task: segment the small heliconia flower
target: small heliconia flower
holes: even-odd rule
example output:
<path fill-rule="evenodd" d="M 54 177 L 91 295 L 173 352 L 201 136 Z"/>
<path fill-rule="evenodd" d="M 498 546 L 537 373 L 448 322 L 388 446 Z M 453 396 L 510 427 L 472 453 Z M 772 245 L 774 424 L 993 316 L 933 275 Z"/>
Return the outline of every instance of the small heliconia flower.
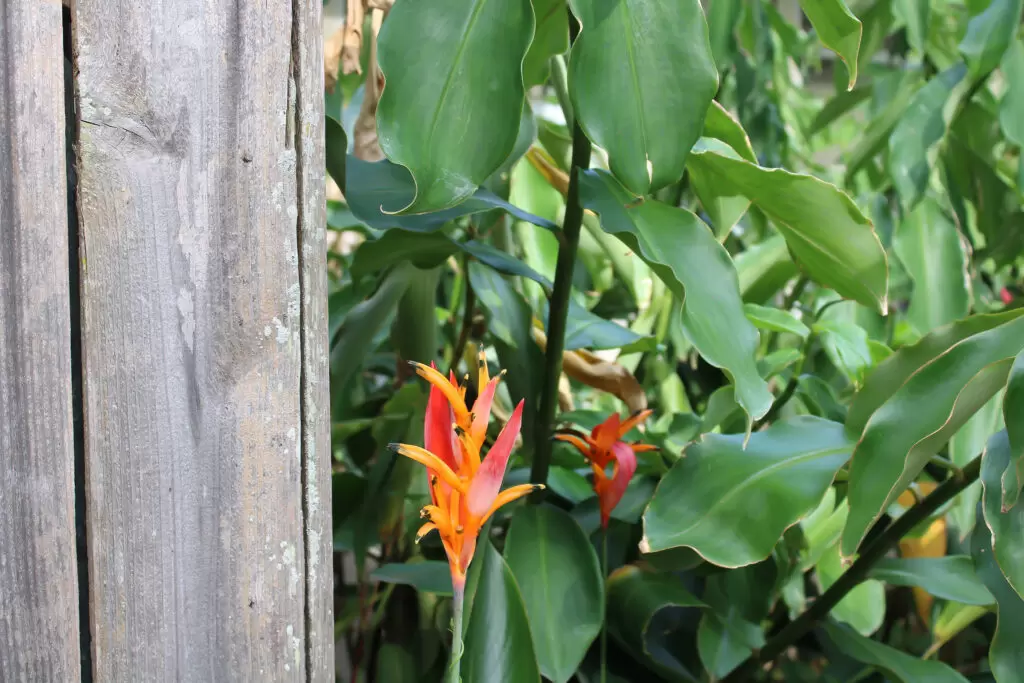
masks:
<path fill-rule="evenodd" d="M 524 402 L 520 401 L 484 459 L 481 457 L 494 393 L 501 375 L 490 380 L 484 358 L 481 353 L 479 376 L 480 393 L 471 410 L 465 401 L 466 385 L 460 386 L 452 375 L 447 379 L 433 367 L 413 362 L 418 374 L 431 383 L 424 425 L 424 447 L 406 444 L 390 444 L 390 449 L 425 465 L 432 503 L 422 508 L 421 515 L 427 521 L 417 532 L 417 541 L 435 528 L 439 533 L 449 561 L 454 590 L 460 594 L 465 584 L 467 569 L 473 557 L 480 528 L 497 509 L 541 487 L 530 484 L 515 486 L 499 493 L 506 467 L 520 429 Z"/>
<path fill-rule="evenodd" d="M 611 513 L 622 498 L 637 466 L 636 452 L 657 450 L 656 446 L 639 443 L 627 443 L 622 441 L 622 437 L 650 416 L 652 410 L 643 410 L 622 421 L 618 413 L 614 413 L 602 423 L 593 428 L 589 435 L 568 430 L 557 432 L 553 438 L 573 444 L 590 463 L 594 474 L 593 486 L 599 500 L 602 527 L 607 528 Z M 607 471 L 611 464 L 611 473 Z"/>

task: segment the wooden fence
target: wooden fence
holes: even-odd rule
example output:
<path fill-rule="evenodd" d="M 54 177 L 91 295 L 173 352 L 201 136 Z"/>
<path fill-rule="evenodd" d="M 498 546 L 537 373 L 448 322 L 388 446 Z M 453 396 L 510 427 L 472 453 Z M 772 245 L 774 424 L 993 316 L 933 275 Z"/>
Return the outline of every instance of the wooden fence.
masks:
<path fill-rule="evenodd" d="M 324 192 L 321 0 L 75 0 L 63 9 L 60 0 L 0 0 L 0 681 L 332 681 L 333 651 Z M 74 153 L 67 165 L 66 124 Z"/>

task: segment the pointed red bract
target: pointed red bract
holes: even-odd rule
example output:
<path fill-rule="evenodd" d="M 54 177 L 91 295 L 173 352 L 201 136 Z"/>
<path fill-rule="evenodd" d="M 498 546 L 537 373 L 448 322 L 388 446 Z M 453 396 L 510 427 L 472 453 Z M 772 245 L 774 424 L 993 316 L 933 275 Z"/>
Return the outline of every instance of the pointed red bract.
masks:
<path fill-rule="evenodd" d="M 601 511 L 602 525 L 607 527 L 611 513 L 621 500 L 637 467 L 637 463 L 635 454 L 628 444 L 618 441 L 612 445 L 611 453 L 616 463 L 614 476 L 608 481 L 604 492 L 599 499 Z"/>
<path fill-rule="evenodd" d="M 455 471 L 459 469 L 461 459 L 452 428 L 453 412 L 443 392 L 435 386 L 431 386 L 425 415 L 424 428 L 424 447 L 429 451 L 435 454 Z"/>
<path fill-rule="evenodd" d="M 471 515 L 480 516 L 487 512 L 497 497 L 510 455 L 516 439 L 520 431 L 524 401 L 521 399 L 487 455 L 482 462 L 470 485 L 467 500 L 467 509 Z"/>

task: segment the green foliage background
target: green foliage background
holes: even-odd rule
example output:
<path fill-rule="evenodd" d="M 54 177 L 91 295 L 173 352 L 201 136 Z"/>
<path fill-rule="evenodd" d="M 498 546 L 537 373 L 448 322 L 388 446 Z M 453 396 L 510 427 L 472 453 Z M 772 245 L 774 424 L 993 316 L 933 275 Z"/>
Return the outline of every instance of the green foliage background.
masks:
<path fill-rule="evenodd" d="M 337 634 L 345 653 L 343 681 L 441 681 L 448 657 L 451 584 L 437 538 L 412 543 L 428 489 L 420 467 L 387 451 L 389 441 L 421 443 L 426 388 L 406 367 L 408 359 L 471 373 L 478 350 L 508 374 L 495 403 L 504 417 L 525 397 L 523 439 L 505 483 L 546 482 L 547 496 L 500 511 L 470 568 L 462 677 L 466 683 L 550 681 L 999 681 L 1024 681 L 1017 626 L 1024 620 L 1024 320 L 1020 269 L 1024 259 L 1024 56 L 1020 0 L 801 0 L 802 15 L 769 0 L 565 0 L 396 0 L 376 39 L 373 11 L 364 18 L 361 74 L 345 74 L 326 95 L 328 171 L 342 192 L 328 203 L 328 228 L 340 235 L 329 255 Z M 654 408 L 641 437 L 661 450 L 645 455 L 605 535 L 584 459 L 549 437 L 559 424 L 591 428 L 612 412 L 627 412 L 624 397 Z M 606 362 L 589 381 L 558 385 L 563 352 L 594 351 Z M 375 72 L 377 57 L 385 84 L 378 107 L 367 107 Z M 608 392 L 610 378 L 629 378 L 635 388 Z"/>

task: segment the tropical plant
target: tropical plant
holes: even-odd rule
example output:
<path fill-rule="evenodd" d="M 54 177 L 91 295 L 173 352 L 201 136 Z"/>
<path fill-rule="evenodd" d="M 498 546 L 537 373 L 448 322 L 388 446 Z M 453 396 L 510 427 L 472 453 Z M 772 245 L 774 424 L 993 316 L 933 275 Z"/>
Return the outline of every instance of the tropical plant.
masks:
<path fill-rule="evenodd" d="M 330 305 L 337 621 L 347 681 L 594 681 L 905 681 L 1024 680 L 1024 656 L 1015 643 L 1024 615 L 1024 332 L 1020 267 L 1024 262 L 1024 43 L 1020 36 L 1022 0 L 800 0 L 799 4 L 764 0 L 482 0 L 350 2 L 336 52 L 329 50 L 327 107 L 328 225 L 333 232 Z"/>

